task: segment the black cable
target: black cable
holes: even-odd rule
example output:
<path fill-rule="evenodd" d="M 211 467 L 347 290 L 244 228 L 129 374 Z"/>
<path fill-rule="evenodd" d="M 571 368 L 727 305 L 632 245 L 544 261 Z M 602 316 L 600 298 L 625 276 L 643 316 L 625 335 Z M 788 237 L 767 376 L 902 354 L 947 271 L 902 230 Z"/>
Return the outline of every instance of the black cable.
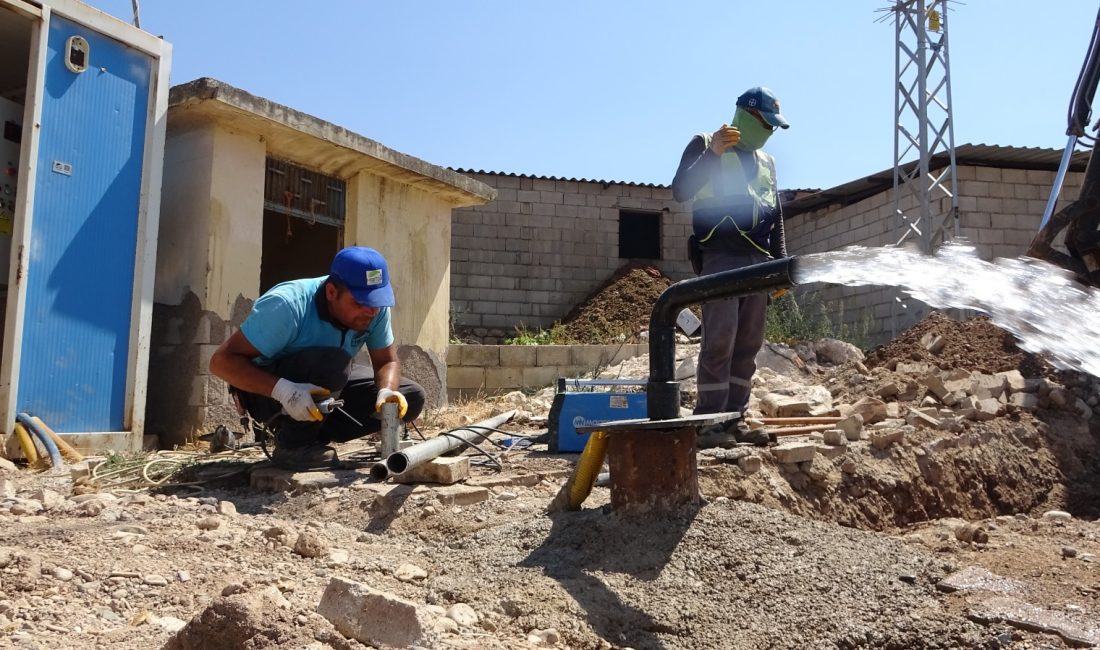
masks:
<path fill-rule="evenodd" d="M 457 441 L 476 451 L 490 460 L 496 467 L 498 471 L 503 471 L 503 465 L 495 458 L 487 452 L 479 447 L 474 443 L 463 438 L 449 431 L 447 432 L 441 432 L 439 435 L 448 437 Z M 478 432 L 472 432 L 476 434 Z"/>

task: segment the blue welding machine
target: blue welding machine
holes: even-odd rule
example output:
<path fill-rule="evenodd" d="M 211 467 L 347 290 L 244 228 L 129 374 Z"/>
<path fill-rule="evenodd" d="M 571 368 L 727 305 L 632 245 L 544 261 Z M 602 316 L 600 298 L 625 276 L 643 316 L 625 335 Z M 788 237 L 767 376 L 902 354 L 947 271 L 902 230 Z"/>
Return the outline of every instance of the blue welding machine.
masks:
<path fill-rule="evenodd" d="M 582 451 L 589 437 L 589 433 L 577 434 L 576 427 L 588 427 L 611 421 L 647 418 L 646 394 L 642 392 L 628 392 L 628 387 L 645 386 L 647 380 L 615 379 L 593 380 L 559 378 L 558 387 L 548 418 L 549 452 L 573 453 Z M 603 392 L 588 389 L 605 386 L 619 388 Z"/>

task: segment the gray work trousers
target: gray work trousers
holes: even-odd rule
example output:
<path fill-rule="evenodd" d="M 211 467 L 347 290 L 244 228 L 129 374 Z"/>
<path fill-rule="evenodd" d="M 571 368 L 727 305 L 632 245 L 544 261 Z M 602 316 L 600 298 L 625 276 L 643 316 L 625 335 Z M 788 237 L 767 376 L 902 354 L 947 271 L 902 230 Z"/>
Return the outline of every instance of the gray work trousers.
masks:
<path fill-rule="evenodd" d="M 703 335 L 696 376 L 697 384 L 697 402 L 694 414 L 744 412 L 750 397 L 751 381 L 756 368 L 755 358 L 764 343 L 766 309 L 768 302 L 767 292 L 707 303 L 702 306 Z M 770 259 L 762 253 L 754 251 L 736 252 L 715 251 L 703 249 L 702 276 L 764 262 Z"/>

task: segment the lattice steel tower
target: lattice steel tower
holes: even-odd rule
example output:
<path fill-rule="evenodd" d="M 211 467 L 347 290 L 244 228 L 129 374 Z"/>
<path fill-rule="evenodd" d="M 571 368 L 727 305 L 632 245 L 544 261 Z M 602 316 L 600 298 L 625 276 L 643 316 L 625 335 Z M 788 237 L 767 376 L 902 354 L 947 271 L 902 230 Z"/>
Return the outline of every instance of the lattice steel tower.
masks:
<path fill-rule="evenodd" d="M 893 209 L 898 221 L 897 245 L 915 241 L 925 253 L 932 253 L 943 243 L 958 237 L 959 219 L 955 149 L 951 99 L 948 27 L 948 0 L 897 0 L 893 6 L 881 11 L 892 12 L 896 31 L 895 134 L 894 143 Z M 933 170 L 932 160 L 937 156 L 947 158 L 948 164 Z M 892 325 L 896 336 L 897 310 Z"/>
<path fill-rule="evenodd" d="M 912 238 L 919 242 L 922 250 L 931 254 L 942 242 L 958 237 L 958 208 L 949 58 L 947 0 L 898 0 L 892 8 L 896 34 L 895 67 L 896 71 L 893 206 L 900 223 L 898 245 Z M 931 167 L 932 159 L 939 154 L 947 156 L 950 164 L 933 171 Z"/>

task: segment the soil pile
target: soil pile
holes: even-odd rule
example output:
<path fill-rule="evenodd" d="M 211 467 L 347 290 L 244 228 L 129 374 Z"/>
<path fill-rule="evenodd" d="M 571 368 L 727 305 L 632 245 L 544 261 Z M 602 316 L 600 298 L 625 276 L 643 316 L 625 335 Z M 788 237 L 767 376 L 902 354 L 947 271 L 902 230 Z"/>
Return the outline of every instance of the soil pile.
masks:
<path fill-rule="evenodd" d="M 994 324 L 988 317 L 982 316 L 959 322 L 940 312 L 934 312 L 891 341 L 872 350 L 865 361 L 868 367 L 885 367 L 892 370 L 899 362 L 929 362 L 944 370 L 964 369 L 990 373 L 1018 370 L 1026 377 L 1037 377 L 1050 373 L 1050 368 L 1035 356 L 1020 349 L 1014 336 Z"/>
<path fill-rule="evenodd" d="M 673 282 L 652 265 L 632 263 L 623 266 L 614 273 L 608 281 L 568 313 L 561 321 L 562 332 L 569 340 L 584 344 L 635 343 L 642 341 L 641 334 L 648 330 L 652 308 L 657 299 Z"/>

